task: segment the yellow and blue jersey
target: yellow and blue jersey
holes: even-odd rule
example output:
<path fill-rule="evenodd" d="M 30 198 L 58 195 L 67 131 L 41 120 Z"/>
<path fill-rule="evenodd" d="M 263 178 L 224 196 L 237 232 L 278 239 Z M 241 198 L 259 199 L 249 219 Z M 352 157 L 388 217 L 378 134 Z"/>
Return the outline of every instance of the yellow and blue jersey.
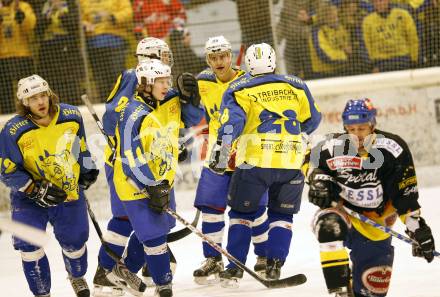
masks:
<path fill-rule="evenodd" d="M 303 163 L 306 147 L 303 143 L 301 133 L 311 134 L 318 126 L 321 119 L 321 114 L 306 84 L 296 76 L 271 74 L 256 76 L 246 74 L 231 83 L 223 96 L 223 100 L 220 112 L 222 125 L 217 138 L 227 144 L 231 144 L 238 138 L 236 163 L 238 167 L 244 163 L 263 168 L 273 168 L 300 169 Z"/>
<path fill-rule="evenodd" d="M 363 40 L 370 60 L 377 64 L 384 63 L 388 63 L 417 62 L 419 54 L 419 41 L 415 23 L 409 12 L 403 9 L 397 8 L 391 8 L 390 12 L 386 14 L 381 14 L 374 12 L 365 17 L 362 24 L 362 28 Z"/>
<path fill-rule="evenodd" d="M 60 104 L 54 118 L 47 127 L 37 125 L 28 118 L 17 115 L 7 122 L 0 133 L 0 180 L 12 189 L 12 193 L 19 191 L 23 192 L 32 182 L 44 179 L 61 188 L 68 194 L 68 200 L 77 200 L 79 196 L 78 180 L 80 174 L 88 171 L 95 166 L 87 147 L 83 121 L 78 108 L 67 104 Z"/>
<path fill-rule="evenodd" d="M 113 89 L 107 99 L 105 105 L 105 112 L 102 119 L 103 123 L 103 127 L 105 132 L 109 137 L 110 141 L 115 145 L 115 137 L 114 139 L 117 123 L 120 116 L 120 112 L 125 106 L 133 96 L 135 94 L 137 85 L 137 80 L 135 72 L 135 69 L 129 69 L 122 72 L 119 76 L 117 80 Z M 112 159 L 113 153 L 108 144 L 105 149 L 105 159 L 107 164 L 111 167 L 113 166 Z"/>
<path fill-rule="evenodd" d="M 177 166 L 178 154 L 178 137 L 182 121 L 187 128 L 199 123 L 203 116 L 203 110 L 188 104 L 181 104 L 176 90 L 171 90 L 163 101 L 145 100 L 136 95 L 121 109 L 116 131 L 116 157 L 114 165 L 114 181 L 117 194 L 121 200 L 125 201 L 142 199 L 147 197 L 144 190 L 147 185 L 152 185 L 161 180 L 168 180 L 170 184 L 173 184 Z"/>
<path fill-rule="evenodd" d="M 326 25 L 312 28 L 312 33 L 309 39 L 309 45 L 311 60 L 312 71 L 315 73 L 335 73 L 343 67 L 348 61 L 348 56 L 345 50 L 350 46 L 350 39 L 348 31 L 341 25 L 337 27 L 333 27 Z"/>
<path fill-rule="evenodd" d="M 94 25 L 94 31 L 86 33 L 90 36 L 95 36 L 103 34 L 109 34 L 118 36 L 125 39 L 127 38 L 127 33 L 130 28 L 132 22 L 133 12 L 130 1 L 126 0 L 80 0 L 80 4 L 83 21 Z M 111 13 L 112 17 L 109 16 L 105 18 L 99 16 L 104 12 Z"/>
<path fill-rule="evenodd" d="M 3 20 L 0 23 L 0 58 L 2 59 L 16 57 L 28 57 L 32 56 L 32 51 L 31 44 L 33 36 L 33 31 L 36 24 L 36 17 L 31 5 L 22 1 L 18 1 L 17 5 L 15 2 L 8 5 L 0 5 L 0 18 Z M 18 24 L 15 18 L 17 9 L 19 9 L 26 15 L 22 23 Z"/>
<path fill-rule="evenodd" d="M 205 109 L 205 117 L 208 123 L 209 135 L 207 156 L 211 156 L 211 151 L 217 139 L 218 131 L 221 125 L 220 122 L 220 110 L 223 94 L 229 86 L 231 82 L 245 74 L 244 70 L 237 70 L 236 74 L 233 79 L 227 82 L 222 82 L 217 79 L 213 71 L 209 68 L 200 73 L 197 78 L 198 81 L 199 91 L 201 97 L 201 101 Z M 208 161 L 207 159 L 204 166 L 208 167 Z"/>

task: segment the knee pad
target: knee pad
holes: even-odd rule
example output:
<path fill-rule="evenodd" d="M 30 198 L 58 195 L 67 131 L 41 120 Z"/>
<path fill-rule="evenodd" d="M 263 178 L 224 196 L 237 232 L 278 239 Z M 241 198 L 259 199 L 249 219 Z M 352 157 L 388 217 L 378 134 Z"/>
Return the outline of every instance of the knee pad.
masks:
<path fill-rule="evenodd" d="M 315 218 L 313 225 L 313 230 L 315 235 L 320 243 L 323 243 L 337 241 L 344 241 L 348 233 L 349 228 L 351 227 L 348 220 L 342 215 L 337 211 L 323 211 L 322 213 L 318 214 Z"/>
<path fill-rule="evenodd" d="M 160 255 L 164 254 L 168 252 L 168 248 L 166 240 L 166 236 L 162 236 L 160 237 L 155 239 L 149 240 L 144 241 L 143 243 L 144 251 L 147 256 L 153 256 Z"/>
<path fill-rule="evenodd" d="M 62 251 L 66 269 L 70 276 L 75 278 L 84 276 L 87 270 L 88 265 L 87 258 L 87 248 L 85 244 L 78 250 L 67 250 L 63 247 Z"/>
<path fill-rule="evenodd" d="M 32 262 L 37 261 L 44 257 L 45 255 L 45 253 L 43 249 L 42 248 L 31 251 L 21 251 L 21 257 L 24 262 Z"/>

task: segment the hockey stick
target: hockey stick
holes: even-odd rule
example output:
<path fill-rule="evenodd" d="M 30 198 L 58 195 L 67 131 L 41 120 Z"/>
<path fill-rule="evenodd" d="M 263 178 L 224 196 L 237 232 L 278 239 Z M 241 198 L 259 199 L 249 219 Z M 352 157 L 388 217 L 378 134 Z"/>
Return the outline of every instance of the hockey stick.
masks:
<path fill-rule="evenodd" d="M 243 55 L 245 50 L 245 44 L 241 44 L 239 53 L 237 57 L 236 63 L 236 67 L 239 68 L 240 68 L 242 60 Z"/>
<path fill-rule="evenodd" d="M 345 212 L 351 216 L 380 230 L 407 243 L 410 244 L 419 244 L 418 242 L 406 236 L 399 233 L 388 227 L 382 225 L 361 214 L 350 209 L 344 206 L 342 206 Z M 440 253 L 436 251 L 432 252 L 436 257 L 440 257 Z"/>
<path fill-rule="evenodd" d="M 200 230 L 193 226 L 173 210 L 167 207 L 166 212 L 172 216 L 184 225 L 194 233 L 206 242 L 217 251 L 226 257 L 238 267 L 246 272 L 259 282 L 268 288 L 283 288 L 287 287 L 300 285 L 306 282 L 307 278 L 304 274 L 297 274 L 287 278 L 276 280 L 266 280 L 261 277 L 256 273 L 247 267 L 241 262 L 207 236 L 203 234 Z"/>
<path fill-rule="evenodd" d="M 90 206 L 88 199 L 84 196 L 85 198 L 86 203 L 89 215 L 92 222 L 94 226 L 100 241 L 105 251 L 114 261 L 122 263 L 121 260 L 122 257 L 117 254 L 113 251 L 105 240 L 104 240 L 102 231 Z"/>
<path fill-rule="evenodd" d="M 96 112 L 92 104 L 88 98 L 87 94 L 81 96 L 82 100 L 95 121 L 99 129 L 106 139 L 108 144 L 114 153 L 115 148 L 109 137 L 104 130 L 103 125 Z M 173 242 L 182 239 L 192 233 L 188 228 L 184 228 L 174 232 L 169 233 L 167 236 L 167 242 Z M 200 216 L 200 212 L 201 211 L 197 210 L 195 217 L 192 223 L 193 226 L 197 226 L 198 221 Z M 199 129 L 202 130 L 202 127 L 193 132 L 193 136 L 186 139 L 183 143 L 187 142 L 193 137 L 197 134 Z M 98 222 L 91 218 L 94 225 L 99 228 Z M 98 235 L 101 233 L 100 239 L 103 243 L 102 233 L 100 229 L 99 229 Z M 92 214 L 89 204 L 87 200 L 89 211 Z M 103 244 L 104 248 L 107 253 L 106 245 Z M 112 250 L 111 253 L 115 254 Z M 110 250 L 112 249 L 107 246 Z"/>
<path fill-rule="evenodd" d="M 6 218 L 0 218 L 0 230 L 10 233 L 14 236 L 19 238 L 34 245 L 41 247 L 45 246 L 50 239 L 50 236 L 44 231 L 28 225 Z"/>
<path fill-rule="evenodd" d="M 115 149 L 114 145 L 110 139 L 110 138 L 104 130 L 103 125 L 96 112 L 94 108 L 92 103 L 90 101 L 87 94 L 83 94 L 81 97 L 81 99 L 84 103 L 95 121 L 99 129 L 106 139 L 108 144 L 112 151 L 113 153 L 115 150 Z"/>

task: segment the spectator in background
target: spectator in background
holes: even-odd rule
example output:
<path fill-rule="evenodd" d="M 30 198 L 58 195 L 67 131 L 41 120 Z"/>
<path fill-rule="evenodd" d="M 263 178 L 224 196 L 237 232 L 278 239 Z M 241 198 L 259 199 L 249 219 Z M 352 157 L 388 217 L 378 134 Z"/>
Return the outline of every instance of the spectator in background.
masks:
<path fill-rule="evenodd" d="M 390 6 L 390 0 L 372 0 L 374 11 L 364 18 L 362 25 L 362 30 L 363 38 L 368 55 L 368 59 L 372 66 L 372 72 L 392 71 L 406 69 L 416 66 L 419 56 L 419 41 L 416 26 L 412 17 L 408 11 L 400 8 Z"/>
<path fill-rule="evenodd" d="M 347 73 L 349 58 L 352 52 L 349 33 L 339 21 L 337 7 L 329 2 L 321 2 L 318 7 L 317 20 L 317 25 L 313 26 L 311 35 L 308 42 L 309 46 L 312 70 L 314 78 L 319 78 L 332 76 L 343 75 Z"/>
<path fill-rule="evenodd" d="M 83 77 L 84 69 L 84 64 L 79 62 L 81 58 L 79 46 L 79 23 L 78 8 L 75 0 L 46 0 L 39 7 L 35 6 L 37 13 L 38 20 L 37 22 L 36 33 L 40 40 L 38 71 L 41 75 L 51 82 L 54 90 L 69 104 L 77 104 L 81 102 L 80 97 L 82 92 L 80 83 Z M 68 67 L 68 71 L 64 68 L 59 66 L 63 63 L 67 63 Z"/>
<path fill-rule="evenodd" d="M 419 36 L 421 57 L 420 62 L 421 62 L 420 66 L 423 67 L 438 65 L 440 40 L 440 13 L 438 0 L 392 0 L 391 2 L 401 6 L 409 11 L 412 15 L 416 23 Z"/>
<path fill-rule="evenodd" d="M 338 16 L 341 23 L 348 32 L 350 39 L 350 43 L 352 47 L 352 53 L 349 57 L 349 66 L 347 74 L 352 75 L 360 74 L 368 72 L 369 64 L 366 63 L 365 56 L 365 48 L 362 42 L 362 35 L 361 30 L 363 18 L 369 13 L 369 9 L 372 9 L 372 5 L 366 6 L 367 3 L 362 0 L 341 0 Z"/>
<path fill-rule="evenodd" d="M 27 3 L 22 1 L 4 0 L 0 0 L 0 113 L 10 113 L 15 111 L 15 106 L 14 82 L 23 77 L 30 75 L 34 72 L 34 65 L 30 40 L 33 36 L 33 32 L 36 22 L 36 17 L 31 6 Z"/>
<path fill-rule="evenodd" d="M 311 32 L 312 16 L 316 11 L 318 3 L 318 0 L 293 0 L 284 2 L 281 12 L 280 20 L 277 26 L 277 41 L 280 42 L 284 39 L 286 39 L 284 54 L 286 62 L 286 69 L 288 74 L 293 74 L 302 78 L 309 78 L 311 73 L 310 62 L 310 56 L 308 46 L 308 40 Z"/>
<path fill-rule="evenodd" d="M 430 5 L 425 9 L 426 17 L 424 23 L 424 28 L 423 49 L 423 53 L 426 58 L 426 66 L 440 66 L 440 0 L 432 0 Z"/>
<path fill-rule="evenodd" d="M 248 46 L 257 43 L 267 43 L 273 46 L 274 44 L 274 39 L 272 27 L 273 22 L 272 21 L 271 12 L 272 12 L 270 0 L 232 0 L 236 2 L 238 18 L 240 25 L 242 43 Z M 279 0 L 272 0 L 276 3 Z"/>
<path fill-rule="evenodd" d="M 100 101 L 104 101 L 111 90 L 114 82 L 118 76 L 125 68 L 125 60 L 128 44 L 125 37 L 131 30 L 133 11 L 129 0 L 80 0 L 81 9 L 83 16 L 83 24 L 87 38 L 87 47 L 89 58 L 97 88 L 97 94 Z"/>
<path fill-rule="evenodd" d="M 134 0 L 133 6 L 135 25 L 135 32 L 138 40 L 139 40 L 147 36 L 163 39 L 167 37 L 171 30 L 178 24 L 186 22 L 187 16 L 183 5 L 180 0 Z"/>
<path fill-rule="evenodd" d="M 173 77 L 177 78 L 178 75 L 184 72 L 188 72 L 196 75 L 208 66 L 204 58 L 198 56 L 191 47 L 191 38 L 190 33 L 187 28 L 181 27 L 177 28 L 172 30 L 169 37 L 169 42 L 170 48 L 173 53 L 174 59 L 174 65 L 172 69 Z"/>

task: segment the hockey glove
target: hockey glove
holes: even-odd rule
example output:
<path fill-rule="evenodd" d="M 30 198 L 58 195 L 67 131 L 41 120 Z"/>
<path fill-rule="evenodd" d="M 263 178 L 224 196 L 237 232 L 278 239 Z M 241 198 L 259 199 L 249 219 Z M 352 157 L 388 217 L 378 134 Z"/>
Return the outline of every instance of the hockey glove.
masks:
<path fill-rule="evenodd" d="M 183 144 L 182 143 L 179 147 L 178 161 L 179 163 L 185 161 L 187 159 L 188 155 L 188 151 L 185 145 Z"/>
<path fill-rule="evenodd" d="M 209 166 L 210 170 L 217 174 L 223 174 L 226 170 L 228 166 L 228 163 L 230 151 L 230 147 L 225 145 L 222 145 L 222 141 L 218 140 L 214 147 L 213 147 L 209 161 Z"/>
<path fill-rule="evenodd" d="M 15 14 L 15 18 L 14 18 L 17 23 L 20 24 L 24 21 L 25 17 L 25 13 L 22 10 L 18 9 Z"/>
<path fill-rule="evenodd" d="M 92 169 L 86 173 L 80 174 L 80 176 L 78 182 L 79 186 L 83 189 L 86 190 L 94 183 L 95 183 L 99 174 L 99 170 L 97 169 Z"/>
<path fill-rule="evenodd" d="M 200 97 L 197 80 L 191 73 L 181 73 L 177 78 L 177 89 L 178 87 L 180 101 L 185 104 L 189 103 L 196 107 L 198 107 L 200 103 Z"/>
<path fill-rule="evenodd" d="M 406 232 L 410 238 L 415 240 L 418 243 L 413 243 L 412 248 L 412 252 L 413 256 L 418 257 L 422 257 L 426 259 L 429 264 L 433 260 L 434 256 L 435 245 L 431 230 L 429 226 L 428 226 L 423 218 L 419 217 L 418 219 L 419 227 L 413 232 L 407 229 Z"/>
<path fill-rule="evenodd" d="M 146 191 L 148 194 L 148 206 L 155 212 L 159 214 L 168 208 L 170 203 L 170 194 L 171 188 L 169 184 L 168 180 L 162 180 L 159 184 L 152 186 L 147 186 Z"/>
<path fill-rule="evenodd" d="M 310 187 L 308 197 L 309 195 L 309 201 L 314 204 L 321 208 L 328 208 L 332 206 L 332 202 L 337 201 L 339 196 L 340 190 L 333 178 L 322 170 L 316 167 L 312 172 L 309 178 L 309 185 Z"/>
<path fill-rule="evenodd" d="M 68 195 L 60 188 L 45 180 L 41 180 L 34 183 L 31 187 L 27 196 L 28 198 L 32 200 L 40 206 L 45 208 L 50 207 L 56 206 L 61 203 L 64 202 Z"/>

